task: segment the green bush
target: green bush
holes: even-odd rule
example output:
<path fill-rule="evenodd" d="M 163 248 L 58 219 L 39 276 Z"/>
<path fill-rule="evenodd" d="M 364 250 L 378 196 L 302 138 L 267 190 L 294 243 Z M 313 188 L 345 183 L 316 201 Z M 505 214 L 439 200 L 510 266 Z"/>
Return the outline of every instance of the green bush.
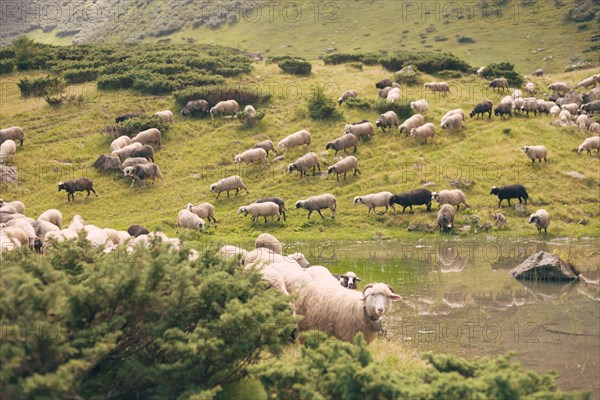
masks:
<path fill-rule="evenodd" d="M 348 64 L 350 65 L 349 66 L 359 70 L 363 70 L 363 63 L 361 62 L 352 62 Z"/>
<path fill-rule="evenodd" d="M 331 98 L 327 97 L 320 86 L 314 88 L 312 96 L 308 100 L 307 104 L 309 116 L 313 119 L 325 119 L 340 116 L 336 109 L 337 103 Z"/>
<path fill-rule="evenodd" d="M 15 57 L 16 55 L 15 51 L 10 47 L 3 47 L 5 48 L 0 48 L 0 59 L 5 60 L 10 59 Z"/>
<path fill-rule="evenodd" d="M 312 66 L 309 62 L 303 59 L 286 59 L 279 62 L 278 63 L 279 68 L 285 72 L 290 74 L 299 75 L 310 75 Z"/>
<path fill-rule="evenodd" d="M 98 75 L 98 70 L 91 68 L 85 69 L 73 69 L 65 70 L 61 73 L 65 80 L 69 83 L 79 83 L 95 81 Z"/>
<path fill-rule="evenodd" d="M 2 301 L 0 311 L 3 333 L 0 351 L 2 355 L 0 397 L 4 399 L 60 399 L 75 398 L 98 399 L 209 399 L 214 397 L 224 384 L 239 380 L 247 374 L 247 368 L 257 363 L 268 353 L 279 354 L 287 343 L 294 321 L 289 309 L 289 298 L 266 288 L 259 273 L 242 269 L 235 263 L 220 262 L 209 254 L 193 262 L 188 261 L 188 250 L 174 251 L 153 241 L 149 249 L 140 249 L 128 256 L 124 249 L 104 255 L 81 237 L 77 243 L 56 244 L 42 258 L 25 250 L 2 254 Z"/>
<path fill-rule="evenodd" d="M 589 21 L 595 18 L 598 11 L 599 6 L 597 1 L 585 0 L 573 0 L 572 4 L 566 12 L 566 19 L 577 22 L 582 22 Z"/>
<path fill-rule="evenodd" d="M 417 85 L 421 83 L 421 73 L 416 67 L 412 66 L 405 66 L 402 70 L 395 72 L 395 82 L 406 85 Z"/>
<path fill-rule="evenodd" d="M 65 88 L 65 82 L 60 78 L 47 75 L 46 77 L 34 79 L 24 78 L 17 83 L 23 97 L 28 97 L 33 96 L 40 97 L 59 93 Z"/>
<path fill-rule="evenodd" d="M 379 57 L 377 54 L 369 53 L 358 53 L 354 54 L 346 53 L 335 53 L 323 57 L 323 60 L 326 65 L 334 65 L 346 63 L 352 63 L 359 62 L 365 65 L 375 65 L 379 64 Z"/>
<path fill-rule="evenodd" d="M 14 69 L 14 61 L 12 60 L 4 60 L 0 61 L 0 74 L 6 74 L 11 73 Z"/>
<path fill-rule="evenodd" d="M 133 86 L 134 82 L 133 76 L 122 74 L 112 74 L 110 75 L 104 75 L 98 79 L 97 84 L 98 89 L 107 90 L 129 89 Z"/>
<path fill-rule="evenodd" d="M 366 110 L 374 109 L 375 105 L 375 100 L 368 98 L 356 97 L 354 98 L 350 98 L 345 101 L 346 106 L 350 108 L 354 108 Z"/>
<path fill-rule="evenodd" d="M 381 65 L 389 71 L 397 71 L 408 65 L 413 65 L 420 71 L 430 74 L 444 70 L 454 70 L 466 72 L 472 68 L 466 62 L 449 53 L 427 52 L 400 52 L 381 59 Z"/>
<path fill-rule="evenodd" d="M 171 125 L 161 118 L 152 114 L 151 116 L 142 116 L 128 119 L 113 126 L 107 128 L 107 130 L 116 136 L 125 135 L 131 137 L 142 131 L 153 128 L 159 129 L 163 135 L 170 129 Z"/>
<path fill-rule="evenodd" d="M 490 79 L 503 77 L 506 78 L 511 86 L 520 87 L 524 84 L 524 77 L 515 71 L 514 70 L 514 64 L 506 62 L 495 64 L 491 64 L 487 65 L 483 74 L 484 77 Z"/>
<path fill-rule="evenodd" d="M 381 114 L 389 111 L 393 111 L 397 114 L 400 119 L 405 119 L 411 116 L 412 112 L 411 113 L 410 102 L 404 102 L 398 101 L 390 103 L 382 99 L 378 99 L 375 103 L 374 108 L 377 112 Z"/>
<path fill-rule="evenodd" d="M 245 85 L 241 84 L 238 88 L 234 86 L 230 87 L 226 85 L 218 86 L 196 87 L 190 87 L 174 92 L 174 96 L 177 104 L 181 109 L 189 100 L 198 100 L 203 99 L 207 101 L 211 107 L 220 101 L 228 100 L 230 99 L 235 100 L 242 106 L 249 104 L 257 105 L 266 103 L 270 100 L 270 95 L 264 95 L 253 90 L 245 89 Z"/>
<path fill-rule="evenodd" d="M 458 79 L 462 77 L 463 75 L 462 73 L 458 71 L 448 70 L 442 70 L 437 73 L 437 76 L 448 79 Z"/>

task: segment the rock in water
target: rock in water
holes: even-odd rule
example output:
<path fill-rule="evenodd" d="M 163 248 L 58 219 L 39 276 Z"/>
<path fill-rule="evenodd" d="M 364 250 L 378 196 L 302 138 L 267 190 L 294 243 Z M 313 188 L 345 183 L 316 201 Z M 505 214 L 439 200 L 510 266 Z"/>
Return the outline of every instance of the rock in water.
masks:
<path fill-rule="evenodd" d="M 580 273 L 571 265 L 551 253 L 541 251 L 528 258 L 519 265 L 509 271 L 509 275 L 517 279 L 534 280 L 538 281 L 542 280 L 547 281 L 568 281 L 577 279 Z"/>

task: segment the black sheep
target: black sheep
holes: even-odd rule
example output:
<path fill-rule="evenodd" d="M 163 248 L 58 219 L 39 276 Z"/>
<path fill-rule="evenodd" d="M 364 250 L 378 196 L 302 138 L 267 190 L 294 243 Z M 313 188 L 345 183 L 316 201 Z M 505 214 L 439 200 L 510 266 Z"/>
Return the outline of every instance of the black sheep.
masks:
<path fill-rule="evenodd" d="M 255 203 L 273 202 L 279 206 L 279 211 L 282 216 L 283 214 L 284 221 L 286 221 L 286 216 L 285 211 L 289 210 L 285 207 L 284 200 L 278 197 L 272 197 L 270 198 L 262 198 L 255 201 Z M 280 219 L 280 217 L 278 217 L 278 222 Z"/>
<path fill-rule="evenodd" d="M 147 228 L 143 226 L 134 224 L 129 227 L 127 231 L 131 236 L 137 237 L 143 234 L 148 234 L 149 232 Z"/>
<path fill-rule="evenodd" d="M 430 190 L 423 188 L 413 190 L 394 195 L 390 198 L 389 203 L 390 205 L 394 204 L 398 204 L 403 206 L 402 214 L 408 206 L 412 212 L 413 211 L 412 206 L 415 205 L 427 205 L 427 212 L 429 212 L 431 208 L 432 197 L 432 193 Z"/>
<path fill-rule="evenodd" d="M 142 147 L 134 149 L 130 155 L 129 157 L 131 158 L 138 157 L 144 158 L 154 163 L 154 151 L 151 145 L 143 145 Z"/>
<path fill-rule="evenodd" d="M 375 87 L 378 89 L 382 89 L 386 87 L 389 87 L 393 85 L 393 81 L 390 79 L 384 79 L 376 83 Z"/>
<path fill-rule="evenodd" d="M 498 207 L 501 207 L 501 203 L 503 199 L 507 199 L 509 207 L 510 205 L 510 198 L 518 198 L 520 204 L 523 198 L 527 204 L 528 196 L 525 187 L 519 184 L 514 184 L 512 185 L 507 185 L 499 188 L 494 186 L 491 189 L 490 195 L 497 195 L 499 199 Z"/>
<path fill-rule="evenodd" d="M 512 117 L 512 104 L 508 103 L 501 103 L 495 108 L 494 113 L 495 116 L 500 116 L 502 120 L 503 119 L 505 114 L 508 114 L 511 119 Z"/>
<path fill-rule="evenodd" d="M 472 118 L 476 115 L 480 114 L 483 118 L 485 113 L 488 113 L 488 119 L 492 118 L 491 117 L 492 111 L 492 107 L 493 105 L 491 101 L 485 101 L 477 104 L 473 110 L 471 111 L 470 116 Z"/>
<path fill-rule="evenodd" d="M 119 123 L 129 119 L 142 116 L 145 113 L 143 112 L 130 112 L 132 113 L 128 113 L 120 115 L 115 118 L 116 123 Z"/>
<path fill-rule="evenodd" d="M 74 192 L 81 191 L 87 191 L 87 196 L 86 198 L 90 196 L 90 192 L 93 192 L 98 198 L 98 196 L 93 187 L 93 182 L 89 178 L 85 177 L 71 179 L 65 182 L 59 182 L 58 187 L 58 191 L 65 190 L 68 195 L 68 202 L 72 198 L 74 202 Z"/>

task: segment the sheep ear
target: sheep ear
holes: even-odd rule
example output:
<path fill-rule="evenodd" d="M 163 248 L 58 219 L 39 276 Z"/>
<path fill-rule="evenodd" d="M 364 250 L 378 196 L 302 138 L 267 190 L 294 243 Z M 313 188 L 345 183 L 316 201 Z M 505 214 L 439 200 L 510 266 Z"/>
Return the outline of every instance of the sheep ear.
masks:
<path fill-rule="evenodd" d="M 395 301 L 402 300 L 402 297 L 399 295 L 395 293 L 394 292 L 394 288 L 389 285 L 387 285 L 391 292 L 392 292 L 390 296 L 389 296 L 392 301 Z"/>
<path fill-rule="evenodd" d="M 366 298 L 371 290 L 372 290 L 374 284 L 372 283 L 368 283 L 363 289 L 363 298 Z"/>
<path fill-rule="evenodd" d="M 358 281 L 362 281 L 362 279 L 358 277 L 356 277 L 355 280 Z"/>

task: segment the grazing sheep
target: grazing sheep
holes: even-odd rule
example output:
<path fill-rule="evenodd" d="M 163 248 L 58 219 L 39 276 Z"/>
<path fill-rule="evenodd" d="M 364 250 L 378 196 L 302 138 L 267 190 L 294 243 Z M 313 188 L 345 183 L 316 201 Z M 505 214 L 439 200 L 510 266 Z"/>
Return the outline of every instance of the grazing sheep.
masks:
<path fill-rule="evenodd" d="M 130 157 L 126 159 L 125 159 L 121 165 L 121 169 L 132 166 L 140 164 L 148 164 L 149 162 L 147 158 L 141 157 Z"/>
<path fill-rule="evenodd" d="M 265 248 L 269 249 L 278 254 L 283 255 L 283 249 L 281 244 L 277 238 L 270 234 L 266 233 L 262 233 L 256 238 L 255 243 L 255 248 Z"/>
<path fill-rule="evenodd" d="M 424 84 L 424 89 L 429 89 L 433 92 L 442 92 L 445 97 L 449 92 L 450 94 L 450 87 L 448 83 L 444 82 L 429 82 Z"/>
<path fill-rule="evenodd" d="M 525 86 L 525 91 L 527 91 L 530 96 L 532 96 L 536 95 L 537 91 L 534 83 L 532 82 L 527 82 Z"/>
<path fill-rule="evenodd" d="M 522 92 L 520 89 L 517 89 L 512 92 L 511 97 L 514 99 L 521 98 L 523 97 Z"/>
<path fill-rule="evenodd" d="M 392 103 L 401 100 L 401 95 L 400 88 L 394 87 L 389 91 L 387 95 L 386 100 L 387 103 Z"/>
<path fill-rule="evenodd" d="M 140 143 L 143 145 L 152 145 L 157 148 L 162 148 L 161 137 L 161 133 L 157 128 L 152 128 L 147 130 L 140 132 L 135 136 L 131 139 L 131 143 Z"/>
<path fill-rule="evenodd" d="M 227 100 L 218 102 L 215 106 L 210 109 L 211 118 L 213 118 L 217 115 L 221 115 L 230 114 L 234 116 L 239 112 L 239 104 L 234 100 Z"/>
<path fill-rule="evenodd" d="M 598 135 L 600 134 L 600 123 L 596 122 L 592 122 L 589 126 L 588 129 L 590 132 L 595 133 Z"/>
<path fill-rule="evenodd" d="M 412 206 L 415 205 L 426 205 L 426 211 L 429 212 L 431 208 L 432 196 L 432 192 L 425 188 L 420 188 L 413 190 L 404 192 L 391 196 L 389 200 L 390 205 L 393 204 L 400 204 L 403 208 L 402 212 L 403 214 L 408 206 L 412 212 L 413 211 Z"/>
<path fill-rule="evenodd" d="M 320 172 L 320 167 L 318 158 L 317 154 L 313 152 L 310 152 L 299 158 L 293 163 L 289 164 L 288 169 L 288 173 L 291 173 L 295 170 L 299 171 L 301 179 L 304 175 L 308 176 L 307 172 L 311 167 L 313 170 L 313 175 L 315 175 L 317 167 Z"/>
<path fill-rule="evenodd" d="M 399 132 L 401 133 L 405 133 L 408 137 L 408 135 L 412 130 L 412 129 L 416 128 L 425 124 L 425 122 L 424 117 L 420 114 L 414 114 L 402 123 L 399 127 Z"/>
<path fill-rule="evenodd" d="M 412 129 L 410 133 L 410 137 L 414 137 L 418 139 L 424 140 L 426 142 L 428 137 L 433 139 L 433 138 L 435 134 L 435 125 L 432 123 L 427 123 L 419 127 Z"/>
<path fill-rule="evenodd" d="M 146 144 L 141 147 L 137 148 L 133 150 L 128 158 L 128 159 L 143 158 L 154 163 L 154 150 L 152 146 L 147 144 Z M 126 167 L 122 166 L 123 170 Z"/>
<path fill-rule="evenodd" d="M 156 116 L 157 116 L 162 119 L 166 122 L 170 123 L 174 123 L 174 116 L 172 111 L 170 110 L 163 110 L 165 111 L 160 111 L 153 114 Z"/>
<path fill-rule="evenodd" d="M 547 228 L 550 223 L 550 216 L 548 212 L 544 209 L 539 209 L 533 214 L 531 214 L 528 222 L 529 224 L 534 223 L 538 230 L 538 233 L 541 233 L 541 230 L 544 229 L 544 232 L 547 233 Z"/>
<path fill-rule="evenodd" d="M 488 101 L 481 102 L 477 104 L 470 114 L 470 117 L 473 118 L 474 116 L 481 115 L 483 119 L 485 113 L 488 113 L 488 119 L 491 119 L 492 110 L 493 104 L 492 102 L 488 100 Z"/>
<path fill-rule="evenodd" d="M 541 113 L 550 114 L 550 112 L 555 105 L 557 104 L 551 101 L 546 101 L 542 99 L 538 99 L 537 101 L 538 105 L 538 112 Z"/>
<path fill-rule="evenodd" d="M 586 150 L 588 155 L 591 155 L 591 150 L 596 149 L 598 154 L 599 152 L 600 154 L 600 137 L 598 136 L 594 136 L 584 140 L 584 142 L 578 147 L 577 154 L 581 154 L 582 151 Z"/>
<path fill-rule="evenodd" d="M 308 211 L 308 218 L 309 220 L 313 211 L 317 211 L 320 216 L 324 219 L 324 218 L 320 210 L 329 208 L 332 212 L 332 219 L 334 219 L 337 204 L 335 196 L 331 194 L 321 194 L 323 195 L 313 196 L 305 200 L 300 200 L 296 202 L 295 207 L 297 209 L 302 208 Z"/>
<path fill-rule="evenodd" d="M 579 82 L 575 87 L 576 88 L 583 87 L 586 89 L 587 89 L 592 86 L 594 86 L 597 82 L 594 75 Z"/>
<path fill-rule="evenodd" d="M 344 153 L 347 153 L 347 148 L 354 147 L 354 154 L 357 150 L 358 139 L 356 135 L 351 134 L 348 135 L 343 135 L 330 142 L 326 144 L 326 150 L 332 149 L 335 150 L 335 156 L 340 150 L 344 150 Z"/>
<path fill-rule="evenodd" d="M 137 143 L 132 143 L 129 145 L 127 145 L 120 149 L 112 151 L 111 154 L 114 155 L 118 156 L 120 160 L 123 160 L 130 157 L 131 154 L 134 150 L 142 147 L 142 143 L 136 142 Z"/>
<path fill-rule="evenodd" d="M 442 122 L 448 117 L 454 115 L 459 115 L 461 118 L 462 122 L 466 125 L 467 122 L 464 110 L 460 109 L 454 109 L 450 110 L 442 117 L 440 122 Z"/>
<path fill-rule="evenodd" d="M 260 216 L 264 217 L 264 222 L 267 223 L 267 216 L 271 216 L 271 222 L 274 222 L 274 216 L 277 216 L 279 221 L 280 216 L 279 207 L 278 205 L 272 202 L 266 202 L 262 203 L 254 203 L 244 206 L 238 207 L 238 215 L 243 213 L 245 217 L 249 214 L 252 214 L 251 220 L 252 222 L 256 221 Z"/>
<path fill-rule="evenodd" d="M 38 221 L 44 221 L 49 222 L 56 226 L 60 229 L 62 225 L 62 221 L 63 217 L 61 212 L 59 210 L 55 209 L 50 209 L 45 211 L 38 217 Z"/>
<path fill-rule="evenodd" d="M 123 169 L 124 175 L 132 178 L 132 182 L 131 186 L 132 188 L 136 180 L 142 182 L 145 188 L 145 180 L 152 178 L 152 184 L 154 185 L 156 179 L 159 178 L 164 182 L 164 179 L 159 168 L 157 164 L 151 163 L 146 164 L 137 164 Z"/>
<path fill-rule="evenodd" d="M 144 112 L 140 112 L 142 111 L 138 112 L 133 112 L 120 115 L 115 118 L 115 122 L 118 123 L 123 122 L 126 120 L 133 118 L 139 117 L 144 115 Z"/>
<path fill-rule="evenodd" d="M 346 180 L 346 175 L 350 170 L 354 169 L 354 177 L 357 173 L 361 175 L 361 171 L 358 168 L 358 161 L 356 157 L 352 156 L 348 156 L 338 162 L 332 166 L 329 166 L 327 170 L 329 175 L 330 174 L 335 172 L 337 181 L 339 182 L 339 175 L 344 173 L 344 180 Z"/>
<path fill-rule="evenodd" d="M 131 144 L 131 140 L 129 136 L 123 135 L 112 141 L 110 147 L 111 152 L 122 148 L 127 145 Z"/>
<path fill-rule="evenodd" d="M 16 201 L 7 202 L 2 199 L 0 199 L 0 207 L 11 207 L 19 214 L 24 214 L 25 212 L 25 205 L 21 201 L 15 200 Z"/>
<path fill-rule="evenodd" d="M 198 216 L 187 209 L 183 209 L 179 211 L 176 222 L 176 233 L 178 233 L 178 229 L 180 226 L 185 229 L 189 229 L 198 230 L 198 232 L 204 232 L 205 228 L 205 223 L 203 219 Z"/>
<path fill-rule="evenodd" d="M 12 158 L 15 156 L 16 152 L 16 144 L 13 140 L 9 139 L 7 140 L 6 140 L 0 144 L 0 162 L 4 162 L 6 158 Z"/>
<path fill-rule="evenodd" d="M 503 91 L 508 89 L 509 88 L 507 79 L 502 77 L 500 78 L 496 78 L 491 81 L 490 81 L 489 85 L 493 90 L 498 89 L 498 90 L 502 89 Z"/>
<path fill-rule="evenodd" d="M 594 119 L 590 117 L 586 114 L 581 114 L 576 118 L 575 123 L 580 128 L 583 124 L 584 129 L 588 130 L 589 125 L 594 122 Z"/>
<path fill-rule="evenodd" d="M 274 143 L 270 140 L 266 140 L 258 143 L 253 146 L 252 149 L 258 149 L 258 148 L 262 149 L 266 151 L 268 156 L 269 151 L 274 151 L 277 156 L 279 156 L 278 152 L 275 148 Z"/>
<path fill-rule="evenodd" d="M 208 102 L 205 100 L 202 99 L 198 100 L 192 100 L 188 101 L 184 107 L 182 108 L 181 113 L 182 116 L 186 116 L 190 114 L 195 111 L 200 111 L 205 113 L 209 110 L 208 106 Z"/>
<path fill-rule="evenodd" d="M 539 68 L 537 69 L 531 74 L 537 77 L 539 77 L 543 76 L 544 72 L 543 69 Z"/>
<path fill-rule="evenodd" d="M 579 109 L 579 105 L 575 103 L 568 103 L 570 104 L 565 104 L 561 105 L 561 109 L 569 111 L 572 115 L 576 115 Z"/>
<path fill-rule="evenodd" d="M 149 232 L 147 228 L 143 226 L 135 224 L 133 224 L 128 228 L 127 233 L 133 237 L 137 237 L 141 235 L 145 235 L 149 234 Z"/>
<path fill-rule="evenodd" d="M 448 204 L 444 204 L 438 212 L 437 215 L 437 222 L 440 228 L 440 234 L 444 229 L 444 232 L 448 232 L 453 228 L 453 224 L 455 216 L 455 211 L 452 206 Z"/>
<path fill-rule="evenodd" d="M 249 195 L 249 192 L 245 186 L 241 177 L 237 175 L 233 175 L 228 177 L 220 179 L 220 180 L 210 186 L 210 192 L 217 192 L 217 200 L 219 197 L 221 192 L 227 192 L 227 196 L 229 199 L 229 192 L 235 189 L 236 193 L 235 195 L 236 197 L 241 189 L 245 190 Z"/>
<path fill-rule="evenodd" d="M 600 87 L 597 87 L 588 92 L 585 92 L 582 96 L 582 102 L 583 104 L 591 102 L 599 98 L 600 96 Z"/>
<path fill-rule="evenodd" d="M 217 257 L 224 259 L 232 259 L 230 258 L 239 259 L 243 260 L 248 253 L 248 251 L 242 248 L 235 246 L 229 245 L 225 245 L 220 248 L 216 254 Z"/>
<path fill-rule="evenodd" d="M 286 220 L 286 213 L 284 212 L 288 211 L 284 203 L 284 200 L 278 197 L 271 197 L 267 198 L 262 198 L 255 201 L 255 203 L 273 202 L 274 203 L 278 205 L 280 214 L 283 216 L 285 222 Z"/>
<path fill-rule="evenodd" d="M 443 119 L 440 125 L 442 130 L 449 130 L 451 131 L 460 130 L 462 127 L 463 120 L 461 116 L 457 114 L 453 115 L 451 115 Z"/>
<path fill-rule="evenodd" d="M 90 196 L 90 192 L 94 193 L 97 198 L 98 196 L 96 192 L 93 187 L 93 182 L 87 177 L 81 177 L 79 178 L 72 178 L 65 182 L 59 182 L 58 187 L 58 191 L 65 190 L 68 195 L 68 203 L 72 198 L 74 202 L 74 193 L 78 191 L 86 191 L 87 193 L 86 199 Z"/>
<path fill-rule="evenodd" d="M 350 90 L 343 92 L 339 99 L 338 100 L 338 105 L 340 105 L 348 99 L 351 98 L 355 98 L 358 96 L 358 92 L 355 90 Z"/>
<path fill-rule="evenodd" d="M 370 194 L 362 196 L 356 196 L 353 201 L 355 205 L 358 204 L 363 204 L 368 207 L 368 217 L 373 209 L 375 214 L 382 215 L 386 213 L 389 206 L 393 209 L 395 215 L 396 211 L 394 205 L 389 201 L 393 195 L 391 192 L 382 191 L 378 193 Z M 377 207 L 385 207 L 384 211 L 378 214 L 375 209 Z"/>
<path fill-rule="evenodd" d="M 563 94 L 569 91 L 569 88 L 567 84 L 563 82 L 554 82 L 548 86 L 548 89 L 553 91 L 556 94 Z"/>
<path fill-rule="evenodd" d="M 39 220 L 31 223 L 32 227 L 34 228 L 35 234 L 34 244 L 33 247 L 36 252 L 41 252 L 43 248 L 43 242 L 45 237 L 47 233 L 52 231 L 56 232 L 60 232 L 60 228 L 53 224 L 49 222 L 44 220 L 40 221 Z"/>
<path fill-rule="evenodd" d="M 387 99 L 388 94 L 393 88 L 392 86 L 388 86 L 386 87 L 381 89 L 378 93 L 378 97 L 385 100 L 386 99 Z"/>
<path fill-rule="evenodd" d="M 581 105 L 581 109 L 586 112 L 591 113 L 595 111 L 600 111 L 600 100 L 594 100 L 594 101 L 584 104 Z"/>
<path fill-rule="evenodd" d="M 525 100 L 522 98 L 518 98 L 513 100 L 513 111 L 521 113 L 521 110 L 522 108 L 525 104 Z"/>
<path fill-rule="evenodd" d="M 362 281 L 362 279 L 358 277 L 357 276 L 354 272 L 350 271 L 349 271 L 344 274 L 340 275 L 338 279 L 342 287 L 348 288 L 353 290 L 357 288 L 357 282 Z"/>
<path fill-rule="evenodd" d="M 376 83 L 375 87 L 378 89 L 382 89 L 387 87 L 391 87 L 393 85 L 393 81 L 391 79 L 387 78 Z"/>
<path fill-rule="evenodd" d="M 304 145 L 311 145 L 311 134 L 306 130 L 301 130 L 289 135 L 278 143 L 278 149 L 285 149 L 285 153 L 287 153 L 287 150 L 292 147 L 296 147 Z"/>
<path fill-rule="evenodd" d="M 505 96 L 504 96 L 500 102 L 500 104 L 510 104 L 513 108 L 514 110 L 514 105 L 515 99 L 511 98 L 513 97 L 509 95 Z"/>
<path fill-rule="evenodd" d="M 365 138 L 371 138 L 374 136 L 375 128 L 371 123 L 367 121 L 368 122 L 362 122 L 353 124 L 349 124 L 345 125 L 343 133 L 345 135 L 351 134 L 362 140 Z"/>
<path fill-rule="evenodd" d="M 244 163 L 247 171 L 247 165 L 256 162 L 258 162 L 261 168 L 265 161 L 268 163 L 267 151 L 261 148 L 254 149 L 250 149 L 243 152 L 233 157 L 234 163 Z"/>
<path fill-rule="evenodd" d="M 439 205 L 448 204 L 453 206 L 455 205 L 458 207 L 455 209 L 459 210 L 460 204 L 464 204 L 466 207 L 470 208 L 471 207 L 467 204 L 466 197 L 463 192 L 459 189 L 454 189 L 450 190 L 442 190 L 439 192 L 432 192 L 432 200 L 438 201 Z"/>
<path fill-rule="evenodd" d="M 302 253 L 295 253 L 287 255 L 286 256 L 278 254 L 272 250 L 267 248 L 256 248 L 246 254 L 242 263 L 246 269 L 261 264 L 265 264 L 278 262 L 282 262 L 294 265 L 296 264 L 302 268 L 306 268 L 310 266 L 310 264 Z"/>
<path fill-rule="evenodd" d="M 299 295 L 296 304 L 296 313 L 305 317 L 298 324 L 298 329 L 303 332 L 314 329 L 319 330 L 340 340 L 352 343 L 356 334 L 361 331 L 367 344 L 371 343 L 382 329 L 383 322 L 382 318 L 386 312 L 390 312 L 392 301 L 401 300 L 401 296 L 394 293 L 392 288 L 383 283 L 372 283 L 365 286 L 362 293 L 357 291 L 344 288 L 336 281 L 321 281 L 305 285 L 299 290 Z"/>
<path fill-rule="evenodd" d="M 495 108 L 494 113 L 495 116 L 500 116 L 502 120 L 503 118 L 504 120 L 504 115 L 508 114 L 511 119 L 512 117 L 512 104 L 508 103 L 501 103 Z"/>
<path fill-rule="evenodd" d="M 215 217 L 215 213 L 214 206 L 207 202 L 195 205 L 188 203 L 185 208 L 189 211 L 195 214 L 199 217 L 208 220 L 208 225 L 210 225 L 211 219 L 217 225 L 217 221 Z"/>
<path fill-rule="evenodd" d="M 485 66 L 481 66 L 477 71 L 477 73 L 479 76 L 483 76 L 484 72 L 486 71 L 486 67 Z"/>
<path fill-rule="evenodd" d="M 521 111 L 526 113 L 528 117 L 531 110 L 534 114 L 534 116 L 537 116 L 538 110 L 538 106 L 537 99 L 533 98 L 526 98 L 525 100 L 524 98 L 524 103 L 521 107 Z"/>
<path fill-rule="evenodd" d="M 427 113 L 428 111 L 428 103 L 425 99 L 421 99 L 410 103 L 411 110 L 416 113 L 423 115 Z"/>
<path fill-rule="evenodd" d="M 24 132 L 22 128 L 17 126 L 13 126 L 5 129 L 0 129 L 0 144 L 7 140 L 19 141 L 21 146 L 23 146 L 24 138 Z"/>
<path fill-rule="evenodd" d="M 497 195 L 499 200 L 498 207 L 501 207 L 501 203 L 505 198 L 508 202 L 509 207 L 510 205 L 510 198 L 517 198 L 521 204 L 523 198 L 526 204 L 529 197 L 525 188 L 525 187 L 519 184 L 509 185 L 503 186 L 499 188 L 495 186 L 491 188 L 490 195 Z"/>
<path fill-rule="evenodd" d="M 555 105 L 556 106 L 552 106 L 548 113 L 554 117 L 559 117 L 560 114 L 562 110 L 561 109 L 559 106 Z"/>
<path fill-rule="evenodd" d="M 381 128 L 383 132 L 384 131 L 389 127 L 390 129 L 393 124 L 393 126 L 398 127 L 398 119 L 397 114 L 393 111 L 390 110 L 380 115 L 376 122 L 376 126 Z"/>
<path fill-rule="evenodd" d="M 547 161 L 547 150 L 544 146 L 540 145 L 534 146 L 524 146 L 522 149 L 527 156 L 531 159 L 533 165 L 535 164 L 535 160 L 539 160 L 539 164 L 541 164 L 541 160 L 543 159 L 546 165 Z"/>
<path fill-rule="evenodd" d="M 244 113 L 245 113 L 247 117 L 252 118 L 256 117 L 256 112 L 255 108 L 251 105 L 246 105 L 244 109 Z"/>

